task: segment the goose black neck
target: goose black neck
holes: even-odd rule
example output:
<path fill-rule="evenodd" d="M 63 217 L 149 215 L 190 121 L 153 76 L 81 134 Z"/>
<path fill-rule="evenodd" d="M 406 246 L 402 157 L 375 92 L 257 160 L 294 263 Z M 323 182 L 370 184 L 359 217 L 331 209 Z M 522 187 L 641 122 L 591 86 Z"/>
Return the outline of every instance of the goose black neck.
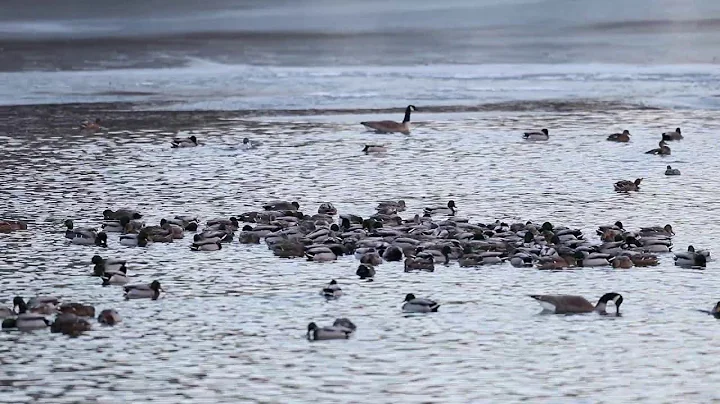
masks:
<path fill-rule="evenodd" d="M 405 111 L 405 115 L 403 120 L 403 124 L 404 123 L 410 122 L 411 110 L 412 109 L 408 106 Z"/>

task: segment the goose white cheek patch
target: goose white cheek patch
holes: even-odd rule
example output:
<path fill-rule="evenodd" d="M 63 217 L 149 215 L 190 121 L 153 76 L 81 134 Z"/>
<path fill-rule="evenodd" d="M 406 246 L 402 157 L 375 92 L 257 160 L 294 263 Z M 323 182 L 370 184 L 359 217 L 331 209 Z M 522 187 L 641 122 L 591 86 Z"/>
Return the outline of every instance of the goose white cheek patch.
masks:
<path fill-rule="evenodd" d="M 542 309 L 553 312 L 556 310 L 556 306 L 554 304 L 544 301 L 539 301 L 540 305 L 544 308 Z"/>

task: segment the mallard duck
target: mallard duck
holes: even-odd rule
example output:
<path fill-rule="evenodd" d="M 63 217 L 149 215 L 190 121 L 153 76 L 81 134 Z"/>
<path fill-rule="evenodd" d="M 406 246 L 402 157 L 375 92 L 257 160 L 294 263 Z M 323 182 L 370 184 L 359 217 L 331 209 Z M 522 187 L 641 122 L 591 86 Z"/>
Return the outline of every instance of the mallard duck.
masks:
<path fill-rule="evenodd" d="M 193 147 L 198 146 L 198 142 L 196 136 L 193 135 L 186 138 L 176 138 L 172 140 L 171 145 L 172 148 L 180 148 Z"/>
<path fill-rule="evenodd" d="M 126 269 L 126 260 L 110 259 L 105 259 L 98 255 L 94 255 L 91 260 L 91 263 L 97 266 L 99 266 L 105 271 L 118 271 L 125 268 Z"/>
<path fill-rule="evenodd" d="M 548 129 L 542 129 L 541 131 L 529 132 L 525 132 L 523 136 L 523 139 L 531 141 L 545 141 L 549 139 L 549 133 Z"/>
<path fill-rule="evenodd" d="M 402 249 L 395 245 L 391 245 L 386 248 L 382 253 L 382 257 L 384 260 L 389 262 L 400 261 L 402 260 L 403 254 Z"/>
<path fill-rule="evenodd" d="M 97 319 L 99 323 L 109 325 L 114 325 L 122 321 L 120 315 L 115 310 L 111 309 L 106 309 L 101 311 Z"/>
<path fill-rule="evenodd" d="M 337 299 L 342 295 L 342 291 L 338 284 L 336 280 L 332 279 L 322 290 L 321 293 L 325 298 L 330 299 Z"/>
<path fill-rule="evenodd" d="M 682 175 L 679 169 L 673 169 L 669 164 L 666 168 L 665 175 L 670 176 Z"/>
<path fill-rule="evenodd" d="M 160 224 L 161 228 L 169 232 L 173 239 L 180 239 L 184 238 L 184 227 L 179 226 L 171 223 L 165 219 L 161 219 Z"/>
<path fill-rule="evenodd" d="M 616 310 L 616 314 L 620 315 L 619 308 L 623 301 L 623 297 L 617 293 L 612 292 L 604 294 L 595 306 L 582 296 L 564 295 L 529 295 L 539 302 L 545 311 L 557 314 L 565 314 L 584 313 L 597 312 L 601 314 L 607 314 L 606 309 L 607 303 L 611 301 L 615 304 Z"/>
<path fill-rule="evenodd" d="M 162 289 L 159 281 L 155 280 L 149 284 L 133 285 L 129 285 L 124 287 L 124 295 L 125 299 L 150 298 L 155 301 L 159 296 Z"/>
<path fill-rule="evenodd" d="M 424 298 L 416 298 L 414 294 L 410 293 L 406 295 L 402 309 L 405 312 L 425 313 L 432 312 L 437 312 L 440 305 L 436 302 L 432 300 Z"/>
<path fill-rule="evenodd" d="M 323 202 L 325 203 L 321 203 L 318 209 L 318 214 L 325 215 L 333 216 L 337 214 L 337 210 L 332 203 L 328 202 Z"/>
<path fill-rule="evenodd" d="M 82 317 L 95 317 L 95 308 L 92 306 L 79 303 L 64 303 L 58 307 L 58 311 L 62 313 L 68 313 L 76 315 Z"/>
<path fill-rule="evenodd" d="M 702 255 L 707 259 L 705 260 L 710 260 L 710 252 L 706 250 L 696 250 L 694 246 L 693 245 L 689 245 L 686 252 L 679 252 L 675 253 L 675 256 L 679 258 L 684 258 L 691 259 L 695 255 L 697 254 Z"/>
<path fill-rule="evenodd" d="M 103 281 L 102 286 L 114 285 L 124 285 L 129 282 L 129 278 L 127 277 L 126 268 L 124 267 L 117 271 L 105 271 L 103 275 L 101 275 Z"/>
<path fill-rule="evenodd" d="M 56 317 L 55 321 L 51 325 L 51 332 L 56 333 L 60 333 L 74 337 L 78 336 L 84 332 L 90 330 L 91 326 L 89 322 L 79 316 L 72 313 L 62 313 Z"/>
<path fill-rule="evenodd" d="M 406 204 L 404 200 L 399 200 L 397 201 L 382 201 L 377 205 L 376 209 L 379 213 L 388 214 L 394 214 L 400 212 L 406 211 Z"/>
<path fill-rule="evenodd" d="M 364 264 L 368 264 L 372 266 L 377 266 L 382 264 L 383 260 L 379 253 L 375 249 L 371 249 L 363 253 L 359 258 L 360 262 Z"/>
<path fill-rule="evenodd" d="M 360 279 L 368 279 L 372 280 L 373 279 L 376 273 L 375 269 L 370 265 L 362 264 L 360 264 L 356 272 L 356 275 L 360 277 Z"/>
<path fill-rule="evenodd" d="M 103 232 L 100 232 L 96 234 L 88 233 L 76 233 L 76 237 L 70 240 L 71 243 L 77 245 L 87 245 L 92 246 L 107 247 L 107 234 Z"/>
<path fill-rule="evenodd" d="M 125 217 L 130 218 L 128 219 L 134 220 L 141 219 L 142 215 L 136 211 L 130 209 L 122 208 L 115 211 L 110 210 L 112 209 L 107 209 L 103 211 L 104 219 L 109 220 L 120 220 Z"/>
<path fill-rule="evenodd" d="M 75 228 L 73 220 L 67 219 L 63 222 L 66 227 L 65 237 L 71 240 L 78 237 L 83 237 L 94 238 L 97 233 L 97 230 L 93 228 Z"/>
<path fill-rule="evenodd" d="M 329 247 L 322 245 L 316 245 L 306 248 L 305 255 L 309 261 L 320 262 L 326 262 L 333 261 L 337 260 L 337 254 Z"/>
<path fill-rule="evenodd" d="M 220 218 L 211 219 L 207 221 L 207 228 L 211 228 L 216 230 L 221 228 L 221 226 L 225 226 L 225 228 L 229 228 L 233 230 L 236 230 L 240 228 L 239 222 L 236 217 L 233 216 L 228 219 Z"/>
<path fill-rule="evenodd" d="M 255 231 L 250 225 L 244 225 L 239 235 L 239 242 L 242 244 L 259 244 L 262 237 L 262 232 Z"/>
<path fill-rule="evenodd" d="M 615 191 L 619 192 L 623 192 L 638 191 L 641 181 L 642 183 L 643 178 L 638 178 L 634 181 L 624 180 L 616 182 L 614 186 Z"/>
<path fill-rule="evenodd" d="M 629 256 L 631 260 L 636 267 L 640 267 L 655 266 L 659 265 L 659 259 L 656 255 L 647 253 L 641 253 L 639 254 L 634 254 Z"/>
<path fill-rule="evenodd" d="M 576 265 L 579 267 L 588 267 L 609 266 L 610 262 L 608 261 L 609 255 L 607 254 L 594 253 L 592 254 L 586 251 L 581 251 L 579 250 L 574 253 L 574 257 L 576 261 Z"/>
<path fill-rule="evenodd" d="M 645 154 L 664 155 L 670 155 L 671 151 L 670 147 L 666 144 L 664 140 L 659 141 L 659 147 L 645 152 Z"/>
<path fill-rule="evenodd" d="M 681 140 L 685 137 L 681 134 L 681 130 L 678 126 L 673 132 L 666 132 L 662 134 L 662 139 L 666 141 Z"/>
<path fill-rule="evenodd" d="M 362 151 L 367 154 L 372 153 L 385 153 L 389 150 L 386 149 L 388 148 L 383 145 L 365 145 Z"/>
<path fill-rule="evenodd" d="M 393 133 L 398 132 L 406 135 L 410 135 L 410 124 L 411 112 L 416 111 L 416 107 L 413 105 L 408 105 L 405 110 L 405 114 L 402 123 L 388 120 L 386 121 L 365 121 L 360 123 L 367 128 L 373 130 L 377 133 Z"/>
<path fill-rule="evenodd" d="M 657 226 L 651 227 L 645 227 L 641 228 L 638 234 L 642 237 L 656 237 L 661 236 L 670 237 L 675 235 L 673 228 L 670 224 L 666 224 L 665 226 L 661 227 Z"/>
<path fill-rule="evenodd" d="M 29 299 L 27 304 L 21 296 L 17 296 L 13 299 L 14 311 L 19 314 L 27 313 L 27 312 L 31 313 L 49 315 L 56 313 L 59 302 L 57 298 L 49 296 L 39 296 Z"/>
<path fill-rule="evenodd" d="M 445 207 L 428 207 L 424 208 L 424 214 L 431 215 L 443 215 L 454 216 L 457 211 L 456 206 L 454 200 L 450 200 Z"/>
<path fill-rule="evenodd" d="M 629 142 L 630 138 L 630 132 L 627 130 L 625 130 L 621 133 L 616 133 L 609 135 L 607 139 L 608 141 L 621 142 Z"/>
<path fill-rule="evenodd" d="M 343 326 L 334 326 L 318 327 L 314 322 L 308 323 L 307 334 L 307 339 L 312 341 L 313 340 L 323 340 L 344 339 L 348 339 L 353 332 L 353 330 Z"/>
<path fill-rule="evenodd" d="M 632 259 L 628 256 L 623 255 L 619 255 L 615 257 L 614 257 L 612 261 L 612 264 L 613 268 L 628 269 L 633 267 L 634 265 Z"/>
<path fill-rule="evenodd" d="M 6 220 L 0 220 L 0 233 L 8 233 L 13 231 L 22 230 L 27 230 L 27 225 L 24 221 Z"/>
<path fill-rule="evenodd" d="M 120 236 L 120 244 L 124 246 L 135 247 L 146 247 L 148 243 L 148 234 L 144 230 L 136 234 L 124 234 Z"/>
<path fill-rule="evenodd" d="M 300 207 L 299 203 L 295 201 L 291 202 L 285 201 L 276 201 L 263 205 L 263 209 L 267 211 L 297 211 Z"/>
<path fill-rule="evenodd" d="M 14 318 L 6 318 L 2 323 L 2 329 L 9 329 L 16 328 L 22 331 L 28 331 L 45 328 L 50 325 L 50 321 L 41 315 L 28 313 L 23 313 Z"/>
<path fill-rule="evenodd" d="M 131 224 L 131 220 L 127 217 L 123 217 L 119 220 L 106 220 L 101 226 L 102 230 L 106 232 L 129 233 L 133 233 L 135 230 Z"/>
<path fill-rule="evenodd" d="M 249 138 L 245 137 L 240 147 L 244 150 L 248 150 L 253 149 L 260 145 L 260 143 L 255 141 L 251 141 Z"/>
<path fill-rule="evenodd" d="M 675 265 L 683 267 L 706 267 L 708 252 L 706 257 L 705 253 L 696 252 L 694 246 L 690 245 L 687 251 L 683 252 L 677 252 L 674 257 Z"/>
<path fill-rule="evenodd" d="M 190 248 L 193 251 L 217 251 L 222 248 L 221 241 L 215 238 L 211 239 L 204 239 L 200 234 L 194 234 L 194 241 Z"/>

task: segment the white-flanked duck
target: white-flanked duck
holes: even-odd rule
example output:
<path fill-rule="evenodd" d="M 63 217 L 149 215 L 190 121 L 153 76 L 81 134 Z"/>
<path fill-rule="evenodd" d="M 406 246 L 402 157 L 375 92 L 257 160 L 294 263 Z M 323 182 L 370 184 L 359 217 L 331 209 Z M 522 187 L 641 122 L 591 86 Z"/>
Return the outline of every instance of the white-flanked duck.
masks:
<path fill-rule="evenodd" d="M 447 206 L 435 207 L 428 207 L 424 208 L 424 214 L 429 215 L 443 215 L 454 216 L 457 211 L 456 206 L 454 200 L 449 200 Z"/>
<path fill-rule="evenodd" d="M 193 244 L 189 247 L 193 251 L 219 251 L 222 247 L 220 239 L 216 238 L 204 239 L 201 234 L 196 234 L 192 237 L 194 238 Z"/>
<path fill-rule="evenodd" d="M 666 141 L 682 140 L 684 138 L 682 134 L 681 135 L 681 130 L 679 127 L 675 129 L 675 131 L 670 132 L 666 132 L 662 134 L 662 139 Z"/>
<path fill-rule="evenodd" d="M 545 311 L 557 314 L 572 314 L 597 312 L 601 314 L 607 314 L 606 309 L 608 302 L 612 301 L 616 308 L 616 314 L 620 314 L 619 308 L 623 301 L 623 297 L 617 293 L 612 292 L 604 294 L 595 306 L 582 296 L 568 295 L 529 295 L 539 302 Z"/>
<path fill-rule="evenodd" d="M 2 321 L 2 329 L 11 329 L 16 328 L 22 331 L 29 331 L 46 328 L 52 324 L 43 315 L 28 313 L 23 313 L 14 318 L 7 318 Z"/>
<path fill-rule="evenodd" d="M 440 305 L 436 302 L 430 299 L 424 298 L 416 298 L 414 294 L 410 293 L 406 295 L 402 309 L 404 312 L 425 313 L 433 312 L 437 312 Z"/>
<path fill-rule="evenodd" d="M 410 121 L 411 113 L 417 110 L 414 105 L 408 105 L 405 110 L 405 114 L 402 123 L 388 120 L 384 121 L 366 121 L 360 123 L 368 129 L 373 129 L 376 133 L 393 133 L 398 132 L 406 135 L 410 135 Z"/>
<path fill-rule="evenodd" d="M 524 133 L 523 138 L 524 140 L 535 141 L 545 141 L 549 139 L 549 133 L 548 129 L 543 129 L 539 131 L 527 132 Z"/>
<path fill-rule="evenodd" d="M 671 151 L 670 147 L 666 144 L 665 140 L 660 140 L 658 148 L 652 149 L 644 153 L 646 154 L 663 155 L 670 155 Z"/>
<path fill-rule="evenodd" d="M 97 266 L 99 266 L 105 271 L 117 271 L 123 268 L 126 268 L 126 260 L 110 259 L 105 259 L 98 255 L 94 255 L 91 260 L 91 263 Z"/>
<path fill-rule="evenodd" d="M 306 335 L 308 340 L 312 341 L 340 339 L 347 339 L 351 336 L 355 329 L 355 325 L 347 319 L 337 319 L 332 326 L 318 327 L 315 322 L 308 323 L 307 333 Z"/>
<path fill-rule="evenodd" d="M 120 236 L 119 240 L 120 244 L 124 246 L 135 247 L 146 247 L 148 243 L 148 235 L 146 231 L 142 230 L 137 234 L 124 234 Z"/>
<path fill-rule="evenodd" d="M 161 286 L 159 281 L 155 280 L 149 284 L 129 285 L 124 287 L 124 295 L 125 299 L 149 298 L 153 300 L 157 300 L 162 290 Z"/>
<path fill-rule="evenodd" d="M 681 175 L 681 173 L 679 169 L 674 169 L 669 164 L 666 168 L 665 173 L 666 176 L 674 176 Z"/>
<path fill-rule="evenodd" d="M 692 268 L 693 267 L 699 267 L 703 268 L 706 267 L 707 259 L 709 256 L 709 252 L 705 251 L 696 251 L 694 247 L 691 244 L 685 252 L 679 252 L 675 253 L 674 261 L 677 266 Z"/>

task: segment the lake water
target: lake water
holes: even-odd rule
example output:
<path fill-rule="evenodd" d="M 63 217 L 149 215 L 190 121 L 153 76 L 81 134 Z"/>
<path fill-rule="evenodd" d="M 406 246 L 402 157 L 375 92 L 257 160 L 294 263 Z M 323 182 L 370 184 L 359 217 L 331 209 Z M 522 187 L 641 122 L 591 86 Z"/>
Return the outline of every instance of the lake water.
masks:
<path fill-rule="evenodd" d="M 125 320 L 112 329 L 99 326 L 77 339 L 47 332 L 0 332 L 0 402 L 37 403 L 194 402 L 567 402 L 717 402 L 717 320 L 696 311 L 716 304 L 715 261 L 704 271 L 677 268 L 667 253 L 658 267 L 626 270 L 605 268 L 555 272 L 499 266 L 471 269 L 441 265 L 434 273 L 406 274 L 399 263 L 383 263 L 373 283 L 357 280 L 352 256 L 327 264 L 275 258 L 266 247 L 231 244 L 216 252 L 192 253 L 191 238 L 140 248 L 121 247 L 112 233 L 108 249 L 66 245 L 62 221 L 72 217 L 78 226 L 98 226 L 104 209 L 127 206 L 142 210 L 149 225 L 174 214 L 195 214 L 202 220 L 255 210 L 271 199 L 298 200 L 305 212 L 315 212 L 321 202 L 332 201 L 341 213 L 371 214 L 378 200 L 405 199 L 409 218 L 424 207 L 456 200 L 460 215 L 476 222 L 542 220 L 580 228 L 593 240 L 596 227 L 621 220 L 627 228 L 673 224 L 676 251 L 691 245 L 716 251 L 720 227 L 716 222 L 718 103 L 720 71 L 716 64 L 718 2 L 645 1 L 587 4 L 570 1 L 487 1 L 342 3 L 318 2 L 259 4 L 212 1 L 200 12 L 189 2 L 178 2 L 174 9 L 151 9 L 136 1 L 118 10 L 109 2 L 75 2 L 64 11 L 9 2 L 0 9 L 0 152 L 0 215 L 28 220 L 31 231 L 0 235 L 0 304 L 9 305 L 14 295 L 48 294 L 118 310 Z M 593 301 L 611 290 L 624 295 L 623 317 L 539 315 L 541 307 L 526 295 L 541 293 L 580 294 Z M 120 287 L 101 287 L 91 273 L 90 258 L 95 254 L 127 260 L 133 283 L 158 279 L 166 290 L 160 300 L 123 301 Z M 182 136 L 197 135 L 203 147 L 171 151 L 178 116 L 162 111 L 147 119 L 148 110 L 229 110 L 228 119 L 181 125 Z M 307 342 L 307 322 L 328 323 L 345 316 L 357 323 L 357 333 L 348 341 Z M 369 134 L 357 123 L 369 119 L 401 119 L 404 105 L 417 105 L 411 136 Z M 133 102 L 140 124 L 124 125 L 132 113 L 85 106 L 35 107 L 35 115 L 6 106 L 56 103 Z M 441 302 L 438 314 L 406 316 L 399 310 L 406 292 Z M 82 135 L 63 118 L 104 116 L 110 134 Z M 680 126 L 686 140 L 671 143 L 671 157 L 643 155 L 658 144 L 659 134 Z M 520 140 L 523 130 L 549 127 L 550 142 L 529 144 Z M 326 302 L 317 293 L 333 277 L 345 291 L 338 301 Z M 644 177 L 640 193 L 613 193 L 614 181 Z M 368 156 L 360 152 L 365 143 L 383 143 L 390 149 L 386 155 Z M 633 136 L 629 144 L 608 143 L 606 135 L 628 128 Z M 246 152 L 237 146 L 246 136 L 263 144 Z M 667 164 L 682 170 L 680 178 L 662 175 Z"/>

